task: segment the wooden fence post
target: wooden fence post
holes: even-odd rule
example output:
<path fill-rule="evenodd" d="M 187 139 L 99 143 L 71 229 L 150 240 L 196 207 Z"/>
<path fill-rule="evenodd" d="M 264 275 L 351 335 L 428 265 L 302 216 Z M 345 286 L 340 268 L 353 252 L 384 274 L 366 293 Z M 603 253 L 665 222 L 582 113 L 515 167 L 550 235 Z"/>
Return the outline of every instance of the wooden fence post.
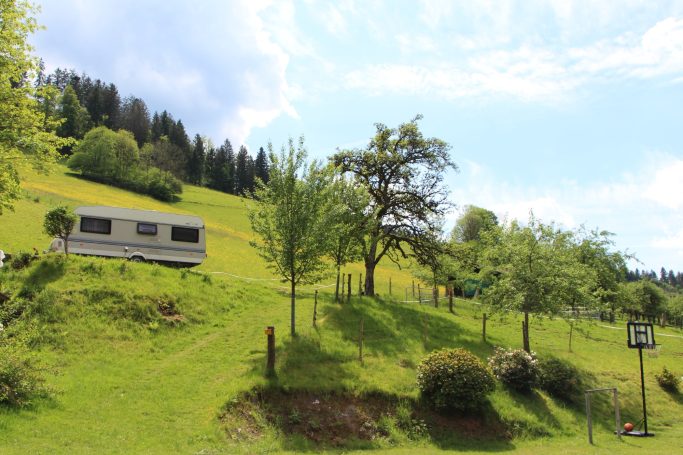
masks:
<path fill-rule="evenodd" d="M 392 279 L 390 275 L 389 280 L 389 294 L 391 297 L 392 293 Z"/>
<path fill-rule="evenodd" d="M 418 296 L 418 300 L 419 304 L 422 304 L 421 295 L 421 290 L 419 282 L 417 286 Z"/>
<path fill-rule="evenodd" d="M 342 302 L 344 301 L 345 289 L 345 285 L 344 281 L 345 274 L 341 274 L 341 298 L 340 302 Z"/>
<path fill-rule="evenodd" d="M 350 302 L 351 294 L 351 278 L 352 276 L 349 272 L 348 276 L 347 297 L 347 303 Z"/>
<path fill-rule="evenodd" d="M 359 361 L 362 366 L 363 364 L 363 353 L 364 331 L 364 322 L 363 318 L 360 319 L 359 336 Z"/>
<path fill-rule="evenodd" d="M 454 291 L 452 285 L 449 285 L 448 291 L 449 301 L 449 311 L 450 313 L 454 313 L 453 308 L 453 293 Z"/>
<path fill-rule="evenodd" d="M 359 275 L 358 296 L 362 296 L 364 292 L 363 293 L 363 288 L 362 281 L 363 275 L 361 272 Z"/>
<path fill-rule="evenodd" d="M 570 322 L 570 326 L 569 341 L 569 352 L 572 352 L 572 344 L 573 326 L 573 322 Z"/>
<path fill-rule="evenodd" d="M 483 341 L 486 342 L 486 330 L 487 314 L 485 313 L 483 313 L 482 326 L 482 333 Z"/>
<path fill-rule="evenodd" d="M 266 328 L 265 332 L 267 336 L 267 355 L 266 376 L 271 377 L 275 375 L 275 330 L 274 326 L 270 326 Z"/>
<path fill-rule="evenodd" d="M 413 279 L 412 284 L 412 297 L 415 298 L 415 282 Z"/>
<path fill-rule="evenodd" d="M 314 304 L 313 317 L 313 327 L 316 327 L 317 317 L 318 294 L 318 290 L 315 290 Z"/>

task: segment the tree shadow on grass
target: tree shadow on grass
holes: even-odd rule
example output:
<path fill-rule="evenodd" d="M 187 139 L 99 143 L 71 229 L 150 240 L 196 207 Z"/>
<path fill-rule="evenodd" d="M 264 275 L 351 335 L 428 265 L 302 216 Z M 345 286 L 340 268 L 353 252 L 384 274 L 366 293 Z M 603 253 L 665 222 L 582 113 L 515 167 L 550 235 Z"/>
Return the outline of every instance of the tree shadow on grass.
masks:
<path fill-rule="evenodd" d="M 328 307 L 326 322 L 341 331 L 344 339 L 358 344 L 361 318 L 363 320 L 364 348 L 371 353 L 378 353 L 384 356 L 398 356 L 421 345 L 428 352 L 445 347 L 463 347 L 471 351 L 480 358 L 484 358 L 492 353 L 492 346 L 482 341 L 479 333 L 464 328 L 452 315 L 430 312 L 419 306 L 405 306 L 400 304 L 378 301 L 370 301 L 366 300 Z M 378 305 L 383 306 L 379 310 Z"/>
<path fill-rule="evenodd" d="M 351 361 L 356 360 L 337 352 L 321 349 L 318 340 L 308 336 L 300 335 L 293 338 L 287 338 L 276 350 L 275 374 L 268 377 L 269 386 L 311 390 L 333 390 L 340 389 L 341 384 L 358 378 L 344 365 Z M 263 376 L 267 376 L 266 366 L 267 350 L 253 350 L 251 354 L 256 354 L 252 361 L 252 371 Z"/>
<path fill-rule="evenodd" d="M 24 281 L 23 285 L 17 296 L 31 300 L 34 296 L 44 289 L 50 283 L 59 280 L 66 272 L 67 258 L 62 256 L 57 256 L 42 259 L 36 266 L 32 268 L 29 274 Z"/>
<path fill-rule="evenodd" d="M 443 450 L 501 452 L 514 450 L 515 447 L 511 440 L 511 435 L 498 413 L 488 400 L 481 408 L 475 411 L 464 412 L 450 411 L 438 413 L 429 409 L 425 403 L 418 403 L 416 410 L 417 417 L 424 420 L 428 428 L 428 437 L 433 444 Z"/>

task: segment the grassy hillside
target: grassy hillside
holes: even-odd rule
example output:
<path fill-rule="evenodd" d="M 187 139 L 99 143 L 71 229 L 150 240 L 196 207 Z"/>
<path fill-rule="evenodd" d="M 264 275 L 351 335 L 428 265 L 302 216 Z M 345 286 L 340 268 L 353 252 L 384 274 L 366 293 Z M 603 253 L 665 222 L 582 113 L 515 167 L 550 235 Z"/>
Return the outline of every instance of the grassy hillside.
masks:
<path fill-rule="evenodd" d="M 0 248 L 10 251 L 44 249 L 50 240 L 40 231 L 45 210 L 59 202 L 76 205 L 99 204 L 197 214 L 207 222 L 209 259 L 192 271 L 122 261 L 72 256 L 42 258 L 24 270 L 0 270 L 0 290 L 12 296 L 22 310 L 5 330 L 27 333 L 52 393 L 25 410 L 0 407 L 0 453 L 246 453 L 335 451 L 333 444 L 321 445 L 291 431 L 301 429 L 316 430 L 327 424 L 322 414 L 315 419 L 305 410 L 315 401 L 336 411 L 338 421 L 351 408 L 369 413 L 384 405 L 391 416 L 371 421 L 384 429 L 376 439 L 347 441 L 347 448 L 374 449 L 383 453 L 418 453 L 515 451 L 521 453 L 673 453 L 683 449 L 683 397 L 662 392 L 653 376 L 664 366 L 683 374 L 683 333 L 673 329 L 656 329 L 658 342 L 664 344 L 659 358 L 645 358 L 650 430 L 658 435 L 654 438 L 615 440 L 607 399 L 598 399 L 594 416 L 596 447 L 588 447 L 582 398 L 569 405 L 538 391 L 525 397 L 498 385 L 483 416 L 442 419 L 418 412 L 414 369 L 426 353 L 441 347 L 466 347 L 482 358 L 491 354 L 494 345 L 520 347 L 520 318 L 513 314 L 492 317 L 487 325 L 488 342 L 481 341 L 482 312 L 489 311 L 470 301 L 457 301 L 454 316 L 446 308 L 399 302 L 413 277 L 388 265 L 377 276 L 382 300 L 357 299 L 342 305 L 331 302 L 330 287 L 320 287 L 317 328 L 312 328 L 314 289 L 308 286 L 298 304 L 297 322 L 301 335 L 293 341 L 288 335 L 289 300 L 248 244 L 250 236 L 244 200 L 204 189 L 187 186 L 181 203 L 166 204 L 59 173 L 31 177 L 25 185 L 26 195 L 13 212 L 0 216 Z M 561 320 L 534 320 L 531 325 L 531 346 L 541 355 L 554 355 L 574 363 L 588 387 L 619 387 L 623 421 L 638 421 L 640 412 L 640 388 L 637 352 L 626 349 L 624 323 L 582 322 L 575 328 L 572 353 L 568 351 L 569 324 Z M 275 325 L 278 357 L 275 380 L 263 378 L 266 342 L 263 328 Z M 361 318 L 364 326 L 363 364 L 359 362 L 358 336 Z M 277 419 L 267 414 L 267 407 L 290 406 Z M 415 410 L 408 427 L 400 425 L 407 408 Z M 356 289 L 360 266 L 350 267 Z M 392 280 L 393 296 L 388 295 L 389 276 Z"/>

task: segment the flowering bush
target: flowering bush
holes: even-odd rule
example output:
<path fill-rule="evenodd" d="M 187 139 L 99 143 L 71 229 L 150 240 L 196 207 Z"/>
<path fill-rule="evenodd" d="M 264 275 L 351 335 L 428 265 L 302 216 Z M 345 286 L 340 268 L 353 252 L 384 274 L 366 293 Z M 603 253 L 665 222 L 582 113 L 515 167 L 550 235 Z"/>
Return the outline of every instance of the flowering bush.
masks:
<path fill-rule="evenodd" d="M 417 383 L 423 397 L 437 409 L 445 409 L 466 410 L 475 409 L 483 403 L 487 394 L 495 390 L 495 380 L 484 364 L 475 356 L 467 350 L 459 348 L 460 349 L 444 349 L 430 353 L 418 366 Z"/>
<path fill-rule="evenodd" d="M 518 391 L 527 393 L 538 384 L 539 371 L 535 355 L 526 352 L 520 349 L 505 349 L 496 347 L 494 353 L 489 359 L 489 364 L 496 378 L 509 387 Z"/>

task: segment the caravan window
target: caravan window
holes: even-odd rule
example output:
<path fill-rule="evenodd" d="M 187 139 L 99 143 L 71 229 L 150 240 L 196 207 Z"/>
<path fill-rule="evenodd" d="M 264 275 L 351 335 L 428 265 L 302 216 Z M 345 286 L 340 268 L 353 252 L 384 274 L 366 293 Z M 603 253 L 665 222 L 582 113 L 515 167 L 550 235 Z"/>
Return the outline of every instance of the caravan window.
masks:
<path fill-rule="evenodd" d="M 175 241 L 198 243 L 199 241 L 199 230 L 191 228 L 177 227 L 173 226 L 172 229 L 172 240 Z"/>
<path fill-rule="evenodd" d="M 94 218 L 82 217 L 81 220 L 80 231 L 82 232 L 104 234 L 111 234 L 111 220 Z"/>
<path fill-rule="evenodd" d="M 137 231 L 139 234 L 150 235 L 156 235 L 157 233 L 157 225 L 155 224 L 138 223 L 137 226 Z"/>

